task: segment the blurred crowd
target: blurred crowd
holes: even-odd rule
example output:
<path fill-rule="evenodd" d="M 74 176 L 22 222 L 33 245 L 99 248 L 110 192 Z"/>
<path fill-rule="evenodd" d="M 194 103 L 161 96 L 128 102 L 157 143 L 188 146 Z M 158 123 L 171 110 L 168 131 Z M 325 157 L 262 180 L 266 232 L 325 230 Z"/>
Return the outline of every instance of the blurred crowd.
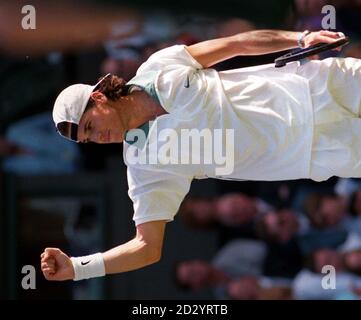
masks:
<path fill-rule="evenodd" d="M 322 29 L 322 7 L 327 4 L 335 5 L 337 29 L 352 38 L 352 43 L 341 52 L 328 52 L 333 56 L 337 55 L 361 58 L 361 0 L 298 0 L 272 1 L 239 1 L 238 8 L 229 8 L 227 13 L 217 14 L 217 10 L 190 12 L 179 7 L 157 7 L 155 0 L 152 7 L 128 8 L 129 13 L 119 6 L 101 6 L 101 1 L 83 2 L 86 9 L 66 3 L 55 10 L 43 3 L 39 3 L 52 18 L 42 19 L 39 11 L 39 30 L 28 31 L 29 39 L 20 28 L 10 28 L 21 4 L 1 5 L 0 16 L 0 56 L 0 91 L 2 98 L 0 102 L 0 157 L 3 171 L 16 175 L 69 174 L 84 171 L 103 170 L 108 156 L 122 154 L 122 145 L 97 146 L 93 144 L 79 145 L 64 140 L 56 133 L 51 117 L 53 99 L 62 88 L 74 82 L 94 83 L 96 78 L 109 72 L 130 80 L 142 62 L 159 49 L 176 44 L 190 45 L 197 42 L 261 28 L 275 28 L 301 31 Z M 181 289 L 195 291 L 212 288 L 215 299 L 361 299 L 361 179 L 333 178 L 321 183 L 306 180 L 273 182 L 218 182 L 219 196 L 204 198 L 188 196 L 178 212 L 181 222 L 198 233 L 211 229 L 219 233 L 219 250 L 211 261 L 194 260 L 180 261 L 174 267 L 174 279 Z M 234 58 L 214 66 L 218 71 L 273 62 L 278 53 L 263 56 Z M 322 288 L 324 269 L 328 264 L 336 269 L 336 289 L 329 290 Z M 65 11 L 70 23 L 55 26 L 57 20 L 64 17 Z M 64 32 L 56 32 L 64 27 Z"/>
<path fill-rule="evenodd" d="M 175 279 L 180 287 L 189 290 L 198 290 L 213 287 L 215 298 L 222 299 L 340 299 L 347 297 L 349 299 L 359 299 L 361 291 L 361 182 L 357 179 L 333 179 L 323 183 L 310 183 L 303 180 L 293 184 L 292 193 L 287 182 L 267 184 L 274 192 L 273 196 L 260 190 L 254 193 L 234 190 L 218 197 L 210 198 L 188 197 L 183 203 L 179 214 L 185 224 L 199 232 L 213 228 L 217 228 L 220 235 L 220 249 L 211 261 L 193 260 L 178 262 L 175 267 Z M 336 274 L 334 290 L 322 286 L 323 280 L 328 273 L 326 266 L 331 266 Z"/>

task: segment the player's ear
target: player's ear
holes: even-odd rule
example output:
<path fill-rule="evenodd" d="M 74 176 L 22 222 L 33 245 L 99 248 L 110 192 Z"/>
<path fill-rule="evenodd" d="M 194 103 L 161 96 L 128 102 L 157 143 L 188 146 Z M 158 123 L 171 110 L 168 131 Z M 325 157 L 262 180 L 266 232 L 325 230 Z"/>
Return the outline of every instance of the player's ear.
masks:
<path fill-rule="evenodd" d="M 94 91 L 93 93 L 92 91 L 91 97 L 95 102 L 100 103 L 106 103 L 108 99 L 107 98 L 102 92 L 98 91 Z"/>

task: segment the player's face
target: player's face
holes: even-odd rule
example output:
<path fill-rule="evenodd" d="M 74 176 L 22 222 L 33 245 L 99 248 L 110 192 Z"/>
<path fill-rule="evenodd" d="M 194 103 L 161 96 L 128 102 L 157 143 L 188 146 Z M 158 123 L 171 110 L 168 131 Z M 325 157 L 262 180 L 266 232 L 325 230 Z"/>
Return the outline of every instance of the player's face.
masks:
<path fill-rule="evenodd" d="M 106 103 L 98 104 L 86 111 L 83 115 L 79 124 L 78 139 L 81 142 L 109 143 L 119 143 L 123 141 L 125 132 L 121 122 L 115 108 Z"/>

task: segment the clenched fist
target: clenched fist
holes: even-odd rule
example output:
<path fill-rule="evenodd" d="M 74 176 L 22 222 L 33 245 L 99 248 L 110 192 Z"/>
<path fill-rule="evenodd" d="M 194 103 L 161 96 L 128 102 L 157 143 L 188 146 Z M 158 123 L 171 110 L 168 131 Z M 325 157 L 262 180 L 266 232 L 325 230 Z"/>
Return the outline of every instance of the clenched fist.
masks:
<path fill-rule="evenodd" d="M 69 257 L 58 248 L 46 248 L 41 255 L 41 269 L 44 275 L 47 280 L 55 281 L 59 281 L 70 280 L 74 278 L 74 271 L 72 263 Z"/>

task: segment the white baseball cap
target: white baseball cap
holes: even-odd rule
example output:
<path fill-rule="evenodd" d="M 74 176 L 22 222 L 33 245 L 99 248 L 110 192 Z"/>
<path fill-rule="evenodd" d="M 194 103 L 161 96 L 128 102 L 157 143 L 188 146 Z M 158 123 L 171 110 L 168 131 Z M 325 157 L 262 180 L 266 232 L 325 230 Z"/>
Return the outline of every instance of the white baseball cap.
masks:
<path fill-rule="evenodd" d="M 102 81 L 112 74 L 108 73 L 93 86 L 85 84 L 74 84 L 64 89 L 58 96 L 54 104 L 53 111 L 53 119 L 57 130 L 59 134 L 68 139 L 74 141 L 78 142 L 77 135 L 79 122 L 85 110 L 91 95 L 98 87 Z"/>

